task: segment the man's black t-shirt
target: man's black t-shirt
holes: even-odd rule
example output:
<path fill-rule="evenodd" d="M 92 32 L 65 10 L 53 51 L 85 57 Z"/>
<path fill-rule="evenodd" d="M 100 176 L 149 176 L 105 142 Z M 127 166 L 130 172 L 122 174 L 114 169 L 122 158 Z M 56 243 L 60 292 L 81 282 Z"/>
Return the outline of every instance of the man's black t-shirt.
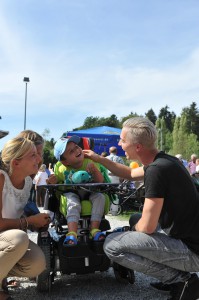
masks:
<path fill-rule="evenodd" d="M 145 186 L 145 198 L 164 198 L 164 202 L 159 221 L 161 227 L 165 230 L 167 234 L 177 239 L 181 239 L 188 247 L 196 253 L 199 254 L 199 193 L 198 193 L 190 175 L 183 165 L 178 159 L 163 152 L 159 152 L 155 158 L 153 163 L 144 168 L 145 170 L 144 182 Z"/>

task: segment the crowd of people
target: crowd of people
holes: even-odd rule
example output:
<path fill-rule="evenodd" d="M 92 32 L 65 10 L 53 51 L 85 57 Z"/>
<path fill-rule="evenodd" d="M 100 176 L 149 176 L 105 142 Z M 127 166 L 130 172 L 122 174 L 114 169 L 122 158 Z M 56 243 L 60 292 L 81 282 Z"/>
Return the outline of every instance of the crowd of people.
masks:
<path fill-rule="evenodd" d="M 91 175 L 93 182 L 105 182 L 107 174 L 103 175 L 102 170 L 109 170 L 111 176 L 118 178 L 120 183 L 124 178 L 131 181 L 143 180 L 145 185 L 145 199 L 142 214 L 133 214 L 129 221 L 130 231 L 122 232 L 115 232 L 106 236 L 98 229 L 104 210 L 104 196 L 100 193 L 93 193 L 89 196 L 92 206 L 90 237 L 95 240 L 104 242 L 104 251 L 111 261 L 127 268 L 140 272 L 157 279 L 156 283 L 151 285 L 158 290 L 168 291 L 172 300 L 195 300 L 199 298 L 199 279 L 197 275 L 199 271 L 199 195 L 190 176 L 199 171 L 199 160 L 195 154 L 191 155 L 191 160 L 187 163 L 179 153 L 174 157 L 156 149 L 157 132 L 155 127 L 147 118 L 135 117 L 125 121 L 121 132 L 119 144 L 124 151 L 127 159 L 133 162 L 132 166 L 125 165 L 124 160 L 117 155 L 117 147 L 111 147 L 108 154 L 99 155 L 91 150 L 82 150 L 78 144 L 78 137 L 62 138 L 57 141 L 54 148 L 54 155 L 58 161 L 54 168 L 46 168 L 42 160 L 44 140 L 38 133 L 30 130 L 23 131 L 16 137 L 7 142 L 2 150 L 0 160 L 0 296 L 0 300 L 7 300 L 12 299 L 7 292 L 7 283 L 6 278 L 10 276 L 29 277 L 37 277 L 45 268 L 45 257 L 39 246 L 30 241 L 26 230 L 32 225 L 36 229 L 43 227 L 47 228 L 51 220 L 47 213 L 39 213 L 33 216 L 26 216 L 23 211 L 27 201 L 35 201 L 39 207 L 44 205 L 45 189 L 43 185 L 65 182 L 65 174 L 69 171 L 87 170 Z M 78 243 L 77 238 L 77 226 L 80 215 L 82 194 L 75 194 L 70 191 L 65 194 L 67 198 L 67 211 L 66 218 L 69 230 L 63 243 L 69 246 L 74 246 Z M 36 200 L 31 195 L 36 189 Z"/>

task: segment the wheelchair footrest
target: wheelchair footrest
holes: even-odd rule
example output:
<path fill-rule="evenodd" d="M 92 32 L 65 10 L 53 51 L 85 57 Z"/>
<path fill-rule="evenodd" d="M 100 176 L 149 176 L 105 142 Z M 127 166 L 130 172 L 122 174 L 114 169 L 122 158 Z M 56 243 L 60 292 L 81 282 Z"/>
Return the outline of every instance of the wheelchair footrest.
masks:
<path fill-rule="evenodd" d="M 63 241 L 65 237 L 64 237 L 59 240 L 58 249 L 59 256 L 60 262 L 60 269 L 63 274 L 84 274 L 93 273 L 97 271 L 105 271 L 109 269 L 110 265 L 110 261 L 103 251 L 103 242 L 98 242 L 100 241 L 95 242 L 91 240 L 87 242 L 80 242 L 76 245 L 68 246 L 63 246 Z"/>

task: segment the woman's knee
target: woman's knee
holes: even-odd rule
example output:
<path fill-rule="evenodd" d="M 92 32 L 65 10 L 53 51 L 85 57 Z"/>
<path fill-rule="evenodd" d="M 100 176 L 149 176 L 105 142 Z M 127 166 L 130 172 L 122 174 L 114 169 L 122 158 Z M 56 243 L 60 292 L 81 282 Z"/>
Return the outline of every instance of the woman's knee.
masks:
<path fill-rule="evenodd" d="M 2 243 L 4 242 L 7 249 L 7 251 L 13 252 L 14 251 L 21 252 L 22 256 L 25 253 L 28 247 L 29 243 L 29 239 L 27 233 L 24 232 L 24 231 L 16 229 L 12 229 L 12 230 L 5 231 L 4 234 L 3 240 L 1 241 Z"/>

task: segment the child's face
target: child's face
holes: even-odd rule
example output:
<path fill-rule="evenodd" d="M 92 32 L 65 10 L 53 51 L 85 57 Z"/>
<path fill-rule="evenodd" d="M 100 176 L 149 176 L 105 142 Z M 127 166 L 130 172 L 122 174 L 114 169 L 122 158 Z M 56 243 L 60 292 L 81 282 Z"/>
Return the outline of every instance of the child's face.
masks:
<path fill-rule="evenodd" d="M 72 166 L 70 167 L 76 168 L 76 169 L 81 167 L 84 159 L 84 155 L 82 150 L 78 145 L 73 142 L 69 142 L 66 147 L 66 149 L 62 155 L 63 158 L 64 156 L 64 160 L 61 161 L 63 165 L 68 166 Z"/>

